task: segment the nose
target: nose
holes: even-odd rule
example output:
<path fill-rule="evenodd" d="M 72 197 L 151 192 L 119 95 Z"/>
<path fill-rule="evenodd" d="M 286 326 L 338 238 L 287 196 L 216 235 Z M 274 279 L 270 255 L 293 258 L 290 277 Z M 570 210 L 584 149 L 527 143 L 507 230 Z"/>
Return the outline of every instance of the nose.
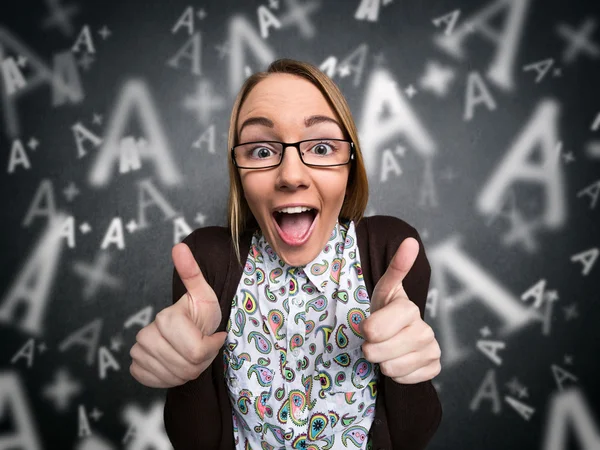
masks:
<path fill-rule="evenodd" d="M 307 187 L 310 183 L 310 178 L 307 171 L 308 167 L 304 165 L 301 159 L 297 147 L 289 146 L 283 149 L 284 154 L 283 159 L 279 167 L 278 166 L 279 171 L 277 179 L 277 187 L 281 189 L 297 189 L 303 186 Z"/>

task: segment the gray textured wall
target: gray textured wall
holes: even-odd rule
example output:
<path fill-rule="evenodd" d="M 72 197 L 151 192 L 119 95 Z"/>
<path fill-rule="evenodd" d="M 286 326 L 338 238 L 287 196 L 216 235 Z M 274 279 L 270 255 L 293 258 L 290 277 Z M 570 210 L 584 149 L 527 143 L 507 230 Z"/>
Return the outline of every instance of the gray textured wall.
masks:
<path fill-rule="evenodd" d="M 233 96 L 248 71 L 260 70 L 277 57 L 301 58 L 326 69 L 346 95 L 358 125 L 371 181 L 368 214 L 389 214 L 405 219 L 420 231 L 433 269 L 427 315 L 442 348 L 442 373 L 434 379 L 445 413 L 430 449 L 595 448 L 600 447 L 600 393 L 597 382 L 600 348 L 598 282 L 600 167 L 600 37 L 597 1 L 533 1 L 301 0 L 102 2 L 39 0 L 0 6 L 0 148 L 3 156 L 0 303 L 0 448 L 169 449 L 162 422 L 164 391 L 142 387 L 129 375 L 129 352 L 138 330 L 171 301 L 171 247 L 198 226 L 226 225 L 226 133 Z"/>

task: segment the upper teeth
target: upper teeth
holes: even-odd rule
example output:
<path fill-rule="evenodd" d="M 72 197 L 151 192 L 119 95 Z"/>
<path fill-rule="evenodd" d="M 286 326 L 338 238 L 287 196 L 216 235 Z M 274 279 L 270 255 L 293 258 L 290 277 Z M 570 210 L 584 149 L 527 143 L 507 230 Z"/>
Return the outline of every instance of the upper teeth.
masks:
<path fill-rule="evenodd" d="M 311 210 L 313 208 L 302 206 L 297 206 L 295 207 L 287 207 L 277 210 L 277 212 L 284 213 L 298 213 Z"/>

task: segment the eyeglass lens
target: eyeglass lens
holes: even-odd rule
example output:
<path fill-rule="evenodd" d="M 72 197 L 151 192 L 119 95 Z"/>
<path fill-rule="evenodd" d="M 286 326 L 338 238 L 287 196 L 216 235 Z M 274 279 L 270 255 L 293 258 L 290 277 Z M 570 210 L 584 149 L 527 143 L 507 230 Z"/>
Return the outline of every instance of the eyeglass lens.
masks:
<path fill-rule="evenodd" d="M 302 154 L 302 158 L 306 164 L 322 166 L 345 164 L 350 160 L 350 142 L 332 139 L 319 139 L 315 140 L 305 141 L 300 143 L 300 150 Z M 236 161 L 239 166 L 252 167 L 263 167 L 277 165 L 281 161 L 283 150 L 283 144 L 276 142 L 257 142 L 238 145 L 234 149 Z"/>

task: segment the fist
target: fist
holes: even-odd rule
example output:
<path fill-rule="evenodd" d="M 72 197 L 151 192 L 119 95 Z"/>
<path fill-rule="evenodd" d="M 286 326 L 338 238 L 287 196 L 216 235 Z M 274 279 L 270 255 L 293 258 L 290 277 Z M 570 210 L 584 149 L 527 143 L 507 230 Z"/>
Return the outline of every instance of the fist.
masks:
<path fill-rule="evenodd" d="M 380 364 L 381 373 L 400 384 L 413 384 L 431 380 L 441 372 L 441 351 L 432 328 L 422 320 L 418 306 L 410 300 L 404 288 L 403 282 L 418 256 L 419 244 L 417 240 L 411 237 L 404 240 L 396 252 L 383 276 L 379 280 L 374 289 L 371 301 L 371 315 L 360 324 L 366 340 L 362 346 L 366 359 L 371 362 Z"/>
<path fill-rule="evenodd" d="M 176 303 L 160 311 L 156 316 L 154 321 L 139 331 L 136 336 L 136 342 L 130 350 L 132 361 L 129 372 L 137 381 L 148 387 L 165 388 L 177 386 L 197 378 L 212 362 L 217 355 L 227 336 L 226 332 L 215 333 L 222 319 L 221 309 L 216 294 L 204 278 L 202 273 L 188 246 L 182 242 L 172 248 L 172 258 L 177 272 L 187 291 Z"/>

